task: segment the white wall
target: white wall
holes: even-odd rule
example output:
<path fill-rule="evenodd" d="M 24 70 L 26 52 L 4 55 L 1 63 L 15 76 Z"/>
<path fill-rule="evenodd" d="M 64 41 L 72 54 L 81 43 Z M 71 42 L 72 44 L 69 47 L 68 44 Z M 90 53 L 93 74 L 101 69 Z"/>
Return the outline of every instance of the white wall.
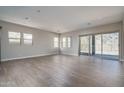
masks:
<path fill-rule="evenodd" d="M 100 26 L 89 28 L 76 31 L 70 32 L 65 33 L 61 34 L 61 40 L 62 38 L 62 37 L 71 36 L 72 38 L 72 47 L 70 48 L 62 48 L 61 51 L 62 54 L 75 55 L 79 56 L 78 55 L 79 47 L 79 35 L 94 34 L 100 33 L 111 32 L 116 31 L 120 31 L 120 34 L 122 32 L 121 28 L 122 30 L 122 22 L 117 22 L 119 23 L 108 24 Z M 121 56 L 120 55 L 121 58 L 119 59 L 122 59 L 122 53 L 120 54 Z M 120 51 L 122 51 L 122 47 L 123 49 L 124 47 L 123 48 L 122 46 Z M 120 36 L 123 37 L 124 37 L 124 33 L 123 35 Z M 122 41 L 119 42 L 122 44 Z M 123 41 L 124 43 L 124 40 Z"/>
<path fill-rule="evenodd" d="M 0 30 L 0 63 L 1 61 L 1 28 Z"/>
<path fill-rule="evenodd" d="M 10 23 L 6 22 L 0 21 L 0 26 L 2 26 L 2 33 L 1 48 L 1 59 L 4 60 L 11 59 L 20 58 L 33 56 L 44 55 L 57 54 L 58 50 L 57 48 L 55 49 L 53 45 L 54 45 L 53 42 L 53 38 L 57 36 L 58 36 L 58 34 L 42 30 L 40 30 L 36 29 L 23 26 Z M 20 44 L 22 45 L 12 45 L 12 44 L 10 45 L 8 41 L 8 31 L 12 31 L 19 32 L 29 33 L 33 34 L 33 44 L 32 46 L 28 45 Z"/>
<path fill-rule="evenodd" d="M 56 36 L 58 36 L 58 34 L 42 30 L 40 30 L 28 27 L 23 26 L 10 23 L 6 22 L 0 21 L 0 25 L 3 27 L 1 31 L 2 36 L 1 45 L 1 56 L 2 60 L 4 60 L 16 58 L 21 58 L 31 56 L 43 55 L 52 54 L 56 54 L 58 53 L 58 49 L 55 49 L 53 46 L 53 38 Z M 86 29 L 79 30 L 77 31 L 69 32 L 61 34 L 60 39 L 62 39 L 62 37 L 69 36 L 73 37 L 72 38 L 72 47 L 70 48 L 61 48 L 61 53 L 64 54 L 73 55 L 77 55 L 78 57 L 79 41 L 79 35 L 92 34 L 106 32 L 120 31 L 120 60 L 124 60 L 124 27 L 124 20 L 122 24 L 122 22 L 111 24 L 104 25 L 102 26 L 94 27 Z M 25 44 L 17 45 L 10 45 L 8 41 L 8 31 L 13 31 L 20 32 L 29 33 L 33 34 L 34 39 L 33 42 L 34 43 L 33 46 L 23 45 Z"/>
<path fill-rule="evenodd" d="M 124 61 L 124 18 L 123 16 L 123 21 L 121 34 L 121 46 L 120 44 L 121 48 L 121 60 Z"/>

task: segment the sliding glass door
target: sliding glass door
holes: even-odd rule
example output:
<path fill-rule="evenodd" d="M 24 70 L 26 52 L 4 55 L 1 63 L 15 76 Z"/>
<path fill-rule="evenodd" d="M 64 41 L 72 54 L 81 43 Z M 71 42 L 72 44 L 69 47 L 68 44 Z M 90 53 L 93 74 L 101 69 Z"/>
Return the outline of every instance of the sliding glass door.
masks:
<path fill-rule="evenodd" d="M 87 54 L 88 56 L 89 52 L 89 36 L 84 36 L 80 38 L 80 53 L 83 54 Z"/>
<path fill-rule="evenodd" d="M 95 36 L 95 54 L 99 54 L 97 55 L 102 54 L 102 35 L 100 34 L 96 35 Z"/>
<path fill-rule="evenodd" d="M 92 53 L 92 36 L 88 35 L 86 36 L 81 36 L 80 39 L 80 54 L 89 55 Z"/>
<path fill-rule="evenodd" d="M 104 34 L 102 35 L 103 39 L 103 54 L 106 55 L 119 55 L 119 33 L 111 33 L 107 34 Z"/>
<path fill-rule="evenodd" d="M 95 55 L 100 55 L 101 57 L 101 54 L 103 58 L 112 59 L 118 59 L 119 55 L 119 33 L 118 32 L 114 32 L 112 33 L 108 33 L 95 35 Z"/>
<path fill-rule="evenodd" d="M 79 52 L 81 56 L 81 54 L 86 55 L 95 55 L 100 56 L 104 58 L 113 59 L 118 59 L 119 55 L 119 32 L 114 32 L 110 33 L 98 34 L 92 35 L 80 36 L 80 47 Z"/>
<path fill-rule="evenodd" d="M 104 34 L 102 35 L 103 41 L 103 48 L 102 51 L 103 49 L 102 53 L 103 57 L 109 59 L 118 59 L 119 57 L 119 33 L 106 33 L 108 34 Z"/>

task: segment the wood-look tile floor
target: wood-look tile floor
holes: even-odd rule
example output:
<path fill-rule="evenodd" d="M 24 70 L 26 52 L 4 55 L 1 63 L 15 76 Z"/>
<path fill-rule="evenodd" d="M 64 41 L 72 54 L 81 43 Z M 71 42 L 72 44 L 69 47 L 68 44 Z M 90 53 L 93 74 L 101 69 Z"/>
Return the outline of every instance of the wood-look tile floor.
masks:
<path fill-rule="evenodd" d="M 42 87 L 107 87 L 116 86 L 114 87 L 124 86 L 124 64 L 120 62 L 116 61 L 106 60 L 99 59 L 94 57 L 83 56 L 79 57 L 72 56 L 58 55 L 52 55 L 54 56 L 39 57 L 35 58 L 31 58 L 27 59 L 19 60 L 4 62 L 1 64 L 0 65 L 0 86 L 5 87 L 5 86 L 12 87 L 33 87 L 37 86 Z"/>

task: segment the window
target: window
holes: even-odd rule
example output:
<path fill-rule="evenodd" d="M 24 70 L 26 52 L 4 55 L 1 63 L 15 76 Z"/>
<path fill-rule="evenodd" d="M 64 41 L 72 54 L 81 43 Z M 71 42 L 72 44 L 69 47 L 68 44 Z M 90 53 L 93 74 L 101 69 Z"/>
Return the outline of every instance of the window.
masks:
<path fill-rule="evenodd" d="M 31 45 L 32 45 L 33 41 L 32 43 L 33 36 L 32 38 L 32 34 L 29 34 L 23 33 L 24 44 Z"/>
<path fill-rule="evenodd" d="M 60 38 L 56 37 L 54 39 L 54 48 L 58 48 L 59 46 L 59 39 Z"/>
<path fill-rule="evenodd" d="M 63 37 L 62 42 L 62 47 L 65 48 L 66 46 L 66 37 Z"/>
<path fill-rule="evenodd" d="M 63 37 L 62 40 L 62 48 L 67 48 L 65 47 L 70 48 L 71 46 L 71 37 Z"/>
<path fill-rule="evenodd" d="M 67 47 L 70 48 L 71 46 L 71 37 L 67 37 Z"/>
<path fill-rule="evenodd" d="M 8 37 L 10 45 L 12 43 L 16 44 L 20 44 L 21 39 L 21 35 L 20 32 L 8 32 Z"/>

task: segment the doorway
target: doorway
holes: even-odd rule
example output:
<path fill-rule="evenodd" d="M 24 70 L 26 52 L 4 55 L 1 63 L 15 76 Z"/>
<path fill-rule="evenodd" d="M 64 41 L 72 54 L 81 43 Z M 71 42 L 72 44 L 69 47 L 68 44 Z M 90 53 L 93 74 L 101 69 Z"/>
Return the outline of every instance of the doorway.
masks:
<path fill-rule="evenodd" d="M 112 32 L 110 33 L 104 33 L 98 34 L 88 35 L 80 36 L 79 55 L 90 55 L 94 56 L 99 57 L 99 56 L 103 58 L 108 59 L 118 60 L 119 58 L 119 32 Z"/>

